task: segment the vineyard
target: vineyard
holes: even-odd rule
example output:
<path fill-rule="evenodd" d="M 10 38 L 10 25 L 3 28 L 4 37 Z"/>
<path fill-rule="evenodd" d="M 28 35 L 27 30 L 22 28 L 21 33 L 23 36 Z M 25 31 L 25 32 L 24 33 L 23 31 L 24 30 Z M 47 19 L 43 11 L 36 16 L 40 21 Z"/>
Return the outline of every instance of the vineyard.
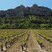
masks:
<path fill-rule="evenodd" d="M 33 29 L 0 29 L 0 52 L 52 52 L 52 30 L 43 30 L 37 29 L 39 30 Z"/>

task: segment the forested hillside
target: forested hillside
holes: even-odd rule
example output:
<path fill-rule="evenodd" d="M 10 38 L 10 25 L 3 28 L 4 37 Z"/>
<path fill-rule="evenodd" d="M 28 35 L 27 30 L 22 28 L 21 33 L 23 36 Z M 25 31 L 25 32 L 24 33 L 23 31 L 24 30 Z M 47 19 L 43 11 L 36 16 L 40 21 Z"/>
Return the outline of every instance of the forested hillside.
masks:
<path fill-rule="evenodd" d="M 0 28 L 2 29 L 5 28 L 3 29 L 8 28 L 10 28 L 8 29 L 12 28 L 16 29 L 14 28 L 52 28 L 52 10 L 46 7 L 36 5 L 35 3 L 34 5 L 30 7 L 26 7 L 22 5 L 17 7 L 13 9 L 9 9 L 4 11 L 5 10 L 0 10 Z"/>

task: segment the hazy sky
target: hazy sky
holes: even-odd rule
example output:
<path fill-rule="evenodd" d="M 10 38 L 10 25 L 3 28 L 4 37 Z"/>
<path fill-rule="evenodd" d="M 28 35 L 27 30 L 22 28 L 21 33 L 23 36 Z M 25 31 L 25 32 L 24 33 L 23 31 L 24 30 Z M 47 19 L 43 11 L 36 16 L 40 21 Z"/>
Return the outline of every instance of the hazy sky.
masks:
<path fill-rule="evenodd" d="M 12 8 L 14 8 L 20 5 L 28 6 L 32 6 L 34 4 L 38 4 L 36 5 L 48 7 L 52 9 L 52 0 L 0 0 L 0 10 L 6 10 Z"/>

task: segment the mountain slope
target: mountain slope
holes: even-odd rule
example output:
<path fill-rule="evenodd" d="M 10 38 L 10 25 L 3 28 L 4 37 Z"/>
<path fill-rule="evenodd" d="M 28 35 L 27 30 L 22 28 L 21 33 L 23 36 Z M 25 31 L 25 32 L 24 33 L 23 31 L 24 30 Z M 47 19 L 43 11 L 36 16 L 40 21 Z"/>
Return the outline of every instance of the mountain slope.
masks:
<path fill-rule="evenodd" d="M 24 17 L 28 15 L 32 15 L 43 16 L 51 16 L 52 14 L 52 10 L 46 7 L 36 5 L 35 3 L 34 5 L 30 7 L 26 7 L 22 5 L 17 7 L 13 9 L 9 9 L 5 11 L 0 11 L 0 17 L 14 17 L 12 16 Z"/>

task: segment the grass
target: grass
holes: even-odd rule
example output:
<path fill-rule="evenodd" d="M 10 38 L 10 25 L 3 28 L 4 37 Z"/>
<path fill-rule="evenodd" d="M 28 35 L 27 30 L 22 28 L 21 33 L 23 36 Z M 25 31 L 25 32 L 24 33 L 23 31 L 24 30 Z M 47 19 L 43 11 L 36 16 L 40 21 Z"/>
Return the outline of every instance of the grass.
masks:
<path fill-rule="evenodd" d="M 44 30 L 40 29 L 42 30 L 38 29 L 37 30 L 33 30 L 34 34 L 34 39 L 35 37 L 37 41 L 41 47 L 42 48 L 48 51 L 48 52 L 52 52 L 52 30 Z"/>
<path fill-rule="evenodd" d="M 33 31 L 37 34 L 40 34 L 42 36 L 46 39 L 50 41 L 52 41 L 52 30 L 35 30 Z"/>
<path fill-rule="evenodd" d="M 18 37 L 20 42 L 21 40 L 21 44 L 27 43 L 28 33 L 29 35 L 29 30 L 32 30 L 33 34 L 34 32 L 33 36 L 35 37 L 39 44 L 43 44 L 44 42 L 45 41 L 41 39 L 38 35 L 42 35 L 40 36 L 45 37 L 46 40 L 52 41 L 52 30 L 48 30 L 36 29 L 0 29 L 0 46 L 4 44 L 3 43 L 5 44 L 5 42 L 10 42 L 8 41 L 12 42 L 10 41 L 16 41 L 16 40 Z M 50 43 L 52 44 L 51 41 Z"/>
<path fill-rule="evenodd" d="M 21 29 L 0 29 L 0 46 L 3 45 L 5 45 L 6 42 L 10 43 L 15 42 L 18 38 L 19 37 L 26 33 L 27 30 Z"/>

